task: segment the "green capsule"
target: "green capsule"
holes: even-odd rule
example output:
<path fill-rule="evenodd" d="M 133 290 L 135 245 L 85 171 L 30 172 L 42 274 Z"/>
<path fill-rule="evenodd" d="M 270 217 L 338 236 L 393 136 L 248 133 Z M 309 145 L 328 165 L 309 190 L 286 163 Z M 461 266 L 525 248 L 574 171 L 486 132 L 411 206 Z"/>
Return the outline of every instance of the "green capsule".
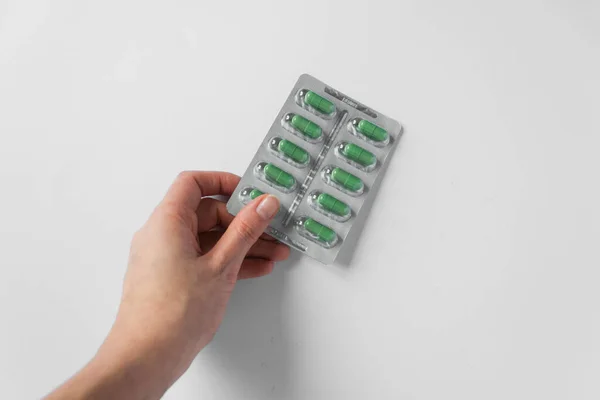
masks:
<path fill-rule="evenodd" d="M 348 159 L 353 161 L 365 167 L 368 167 L 374 165 L 376 161 L 375 155 L 357 145 L 350 143 L 342 143 L 339 147 L 340 153 Z"/>
<path fill-rule="evenodd" d="M 314 194 L 315 201 L 325 210 L 342 217 L 347 216 L 350 212 L 350 208 L 348 205 L 332 196 L 325 193 Z"/>
<path fill-rule="evenodd" d="M 308 217 L 304 222 L 304 226 L 307 231 L 318 238 L 321 242 L 329 243 L 333 242 L 336 238 L 336 233 L 331 229 Z"/>
<path fill-rule="evenodd" d="M 317 139 L 321 137 L 322 133 L 322 129 L 318 125 L 299 115 L 295 114 L 288 114 L 286 117 L 286 121 L 290 122 L 290 125 L 311 139 Z"/>
<path fill-rule="evenodd" d="M 290 189 L 294 186 L 295 180 L 293 176 L 274 165 L 269 163 L 264 166 L 264 173 L 267 179 L 275 183 L 288 189 Z"/>
<path fill-rule="evenodd" d="M 307 151 L 291 142 L 285 139 L 281 139 L 277 145 L 277 149 L 282 153 L 293 160 L 301 164 L 305 164 L 309 159 L 309 155 Z"/>
<path fill-rule="evenodd" d="M 259 197 L 265 193 L 263 192 L 258 189 L 252 189 L 250 193 L 249 194 L 250 199 L 254 200 L 255 199 L 258 197 Z"/>
<path fill-rule="evenodd" d="M 315 93 L 315 92 L 303 90 L 300 92 L 300 96 L 303 96 L 304 102 L 322 113 L 328 115 L 332 115 L 335 111 L 335 105 L 330 101 Z"/>
<path fill-rule="evenodd" d="M 335 167 L 330 174 L 331 179 L 346 189 L 353 192 L 359 192 L 364 187 L 363 183 L 361 179 L 341 169 L 342 168 Z"/>
<path fill-rule="evenodd" d="M 388 134 L 386 130 L 371 122 L 363 119 L 355 119 L 351 122 L 356 128 L 356 130 L 368 138 L 374 141 L 382 142 L 388 139 Z"/>

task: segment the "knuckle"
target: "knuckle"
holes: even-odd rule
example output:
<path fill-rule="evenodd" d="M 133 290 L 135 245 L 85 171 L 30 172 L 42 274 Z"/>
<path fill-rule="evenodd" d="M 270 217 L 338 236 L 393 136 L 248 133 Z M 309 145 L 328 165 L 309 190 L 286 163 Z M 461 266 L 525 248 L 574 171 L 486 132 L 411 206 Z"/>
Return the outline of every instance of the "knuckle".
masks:
<path fill-rule="evenodd" d="M 176 178 L 176 180 L 185 180 L 189 179 L 191 175 L 191 171 L 187 170 L 179 172 Z"/>
<path fill-rule="evenodd" d="M 195 182 L 195 176 L 194 172 L 189 170 L 187 170 L 179 172 L 175 179 L 175 182 L 186 183 Z"/>
<path fill-rule="evenodd" d="M 132 238 L 130 244 L 131 247 L 134 247 L 143 241 L 144 229 L 145 228 L 139 228 L 132 236 Z"/>
<path fill-rule="evenodd" d="M 235 284 L 238 279 L 238 268 L 231 268 L 237 262 L 226 254 L 219 252 L 214 252 L 206 255 L 206 265 L 209 267 L 204 270 L 206 274 L 204 280 L 209 279 L 215 279 L 218 281 L 224 282 L 228 284 Z"/>
<path fill-rule="evenodd" d="M 249 244 L 253 244 L 259 238 L 254 228 L 244 220 L 240 220 L 236 226 L 236 233 L 245 243 Z"/>
<path fill-rule="evenodd" d="M 229 262 L 227 256 L 221 252 L 211 252 L 208 262 L 211 268 L 209 268 L 219 274 L 226 268 Z"/>
<path fill-rule="evenodd" d="M 145 231 L 143 227 L 133 234 L 131 240 L 129 250 L 129 258 L 130 262 L 134 262 L 134 261 L 139 259 L 143 253 L 145 246 L 146 239 L 145 238 Z"/>
<path fill-rule="evenodd" d="M 229 284 L 234 284 L 237 282 L 238 278 L 238 271 L 229 269 L 224 271 L 222 275 L 225 282 Z"/>

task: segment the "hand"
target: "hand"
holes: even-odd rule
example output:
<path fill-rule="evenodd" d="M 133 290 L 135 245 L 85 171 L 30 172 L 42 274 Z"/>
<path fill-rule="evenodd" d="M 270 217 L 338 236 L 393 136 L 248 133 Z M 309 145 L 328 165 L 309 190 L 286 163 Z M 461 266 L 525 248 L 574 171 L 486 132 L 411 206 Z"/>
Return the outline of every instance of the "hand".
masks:
<path fill-rule="evenodd" d="M 134 236 L 132 243 L 121 303 L 114 326 L 95 358 L 73 381 L 90 369 L 103 372 L 111 383 L 100 385 L 108 396 L 134 398 L 151 394 L 160 396 L 188 367 L 196 355 L 213 337 L 222 320 L 231 293 L 237 280 L 262 276 L 271 272 L 275 261 L 285 260 L 289 254 L 288 247 L 262 234 L 279 209 L 279 202 L 275 196 L 264 195 L 249 203 L 235 218 L 228 213 L 225 203 L 205 196 L 231 195 L 240 180 L 236 175 L 219 172 L 187 172 L 180 174 L 147 222 Z M 116 391 L 124 385 L 116 383 L 124 379 L 129 382 L 123 386 L 136 391 Z"/>

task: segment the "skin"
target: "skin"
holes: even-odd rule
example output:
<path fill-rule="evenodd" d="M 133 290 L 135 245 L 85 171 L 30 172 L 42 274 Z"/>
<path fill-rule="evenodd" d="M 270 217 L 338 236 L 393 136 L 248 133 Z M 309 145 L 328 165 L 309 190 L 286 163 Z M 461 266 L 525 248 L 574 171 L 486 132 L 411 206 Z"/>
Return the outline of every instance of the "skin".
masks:
<path fill-rule="evenodd" d="M 179 175 L 146 223 L 133 237 L 120 306 L 114 325 L 95 356 L 83 369 L 49 395 L 46 399 L 158 399 L 186 371 L 195 357 L 213 338 L 222 320 L 231 294 L 238 279 L 254 278 L 270 274 L 276 261 L 284 260 L 290 255 L 288 247 L 262 234 L 279 209 L 279 201 L 272 195 L 263 195 L 249 203 L 235 218 L 228 213 L 224 203 L 206 196 L 222 195 L 230 196 L 240 180 L 238 176 L 222 172 L 184 172 Z"/>

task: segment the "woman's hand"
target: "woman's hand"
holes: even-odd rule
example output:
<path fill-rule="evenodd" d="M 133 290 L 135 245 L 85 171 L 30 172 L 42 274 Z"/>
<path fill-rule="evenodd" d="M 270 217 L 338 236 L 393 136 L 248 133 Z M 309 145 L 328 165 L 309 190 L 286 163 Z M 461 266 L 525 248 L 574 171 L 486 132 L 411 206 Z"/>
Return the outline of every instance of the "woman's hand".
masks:
<path fill-rule="evenodd" d="M 145 224 L 133 238 L 120 308 L 114 325 L 95 358 L 79 373 L 48 398 L 108 397 L 113 398 L 158 398 L 189 366 L 196 355 L 213 337 L 222 320 L 231 293 L 237 280 L 262 276 L 272 272 L 274 262 L 288 258 L 290 248 L 262 234 L 279 209 L 279 201 L 273 195 L 264 195 L 252 201 L 235 218 L 227 212 L 225 203 L 206 196 L 231 195 L 240 180 L 238 176 L 221 172 L 184 172 L 178 176 L 166 195 Z"/>

